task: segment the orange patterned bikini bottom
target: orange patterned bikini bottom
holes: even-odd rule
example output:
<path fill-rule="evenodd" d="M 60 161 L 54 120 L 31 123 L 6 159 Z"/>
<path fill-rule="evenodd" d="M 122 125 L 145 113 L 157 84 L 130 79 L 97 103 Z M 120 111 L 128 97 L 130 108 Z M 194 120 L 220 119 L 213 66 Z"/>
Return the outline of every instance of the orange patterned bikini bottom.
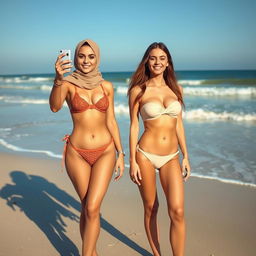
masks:
<path fill-rule="evenodd" d="M 95 163 L 100 157 L 111 143 L 112 143 L 113 139 L 112 137 L 110 141 L 110 142 L 102 146 L 95 149 L 81 149 L 74 146 L 71 142 L 69 137 L 70 137 L 69 135 L 65 135 L 65 136 L 62 141 L 66 141 L 64 148 L 63 155 L 63 159 L 65 159 L 66 152 L 66 148 L 67 144 L 70 144 L 73 149 L 91 166 L 93 166 Z"/>

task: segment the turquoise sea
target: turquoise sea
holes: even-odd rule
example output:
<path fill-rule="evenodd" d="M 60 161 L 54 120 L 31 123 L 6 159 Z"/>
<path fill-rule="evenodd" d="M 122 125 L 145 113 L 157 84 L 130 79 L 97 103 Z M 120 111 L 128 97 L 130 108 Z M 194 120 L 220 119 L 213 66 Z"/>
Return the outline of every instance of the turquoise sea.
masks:
<path fill-rule="evenodd" d="M 244 70 L 210 71 L 176 71 L 179 83 L 183 86 L 185 100 L 184 121 L 189 152 L 193 175 L 213 179 L 244 185 L 256 186 L 256 160 L 255 156 L 256 148 L 256 70 Z M 63 146 L 61 138 L 72 130 L 72 124 L 69 111 L 66 105 L 59 113 L 52 113 L 49 108 L 48 99 L 53 82 L 54 74 L 25 74 L 21 75 L 0 75 L 0 152 L 15 152 L 21 154 L 27 154 L 35 156 L 55 158 L 61 158 Z M 125 151 L 128 152 L 129 118 L 127 99 L 127 88 L 132 72 L 103 72 L 103 77 L 113 83 L 115 88 L 115 111 L 120 130 Z M 126 163 L 128 167 L 128 156 Z"/>

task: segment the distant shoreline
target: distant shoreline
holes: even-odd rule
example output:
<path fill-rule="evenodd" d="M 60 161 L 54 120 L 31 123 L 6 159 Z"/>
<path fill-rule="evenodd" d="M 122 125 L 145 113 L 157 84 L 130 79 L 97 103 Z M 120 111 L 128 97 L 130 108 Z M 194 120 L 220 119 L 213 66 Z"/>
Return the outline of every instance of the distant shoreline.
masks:
<path fill-rule="evenodd" d="M 240 72 L 247 71 L 255 71 L 256 73 L 256 69 L 197 69 L 193 70 L 183 69 L 178 69 L 174 71 L 177 72 L 210 72 L 208 71 L 215 72 L 219 72 L 238 71 L 242 71 Z M 56 74 L 54 73 L 47 73 L 49 72 L 43 73 L 38 73 L 34 72 L 32 73 L 21 73 L 13 74 L 15 73 L 0 74 L 0 76 L 25 76 L 42 75 L 46 76 L 47 75 L 53 76 Z M 109 73 L 132 73 L 135 71 L 100 71 L 104 74 Z"/>

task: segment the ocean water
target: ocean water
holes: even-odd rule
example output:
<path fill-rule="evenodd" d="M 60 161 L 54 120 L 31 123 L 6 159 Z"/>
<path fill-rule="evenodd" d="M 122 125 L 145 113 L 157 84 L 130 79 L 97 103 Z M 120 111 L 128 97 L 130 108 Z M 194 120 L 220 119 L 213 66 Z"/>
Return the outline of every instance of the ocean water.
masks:
<path fill-rule="evenodd" d="M 256 186 L 256 70 L 231 71 L 176 71 L 179 83 L 183 86 L 186 107 L 184 111 L 183 116 L 192 171 L 192 175 L 212 179 L 218 179 L 223 181 L 245 185 Z M 72 124 L 69 111 L 66 105 L 57 113 L 52 113 L 49 108 L 48 99 L 53 82 L 54 74 L 35 74 L 31 75 L 0 75 L 0 152 L 16 152 L 20 154 L 38 155 L 42 157 L 61 158 L 63 146 L 61 138 L 72 130 Z M 129 113 L 126 94 L 129 80 L 133 72 L 111 72 L 103 73 L 103 77 L 113 83 L 115 88 L 115 111 L 125 151 L 128 152 L 129 121 Z M 128 156 L 126 162 L 128 167 Z"/>

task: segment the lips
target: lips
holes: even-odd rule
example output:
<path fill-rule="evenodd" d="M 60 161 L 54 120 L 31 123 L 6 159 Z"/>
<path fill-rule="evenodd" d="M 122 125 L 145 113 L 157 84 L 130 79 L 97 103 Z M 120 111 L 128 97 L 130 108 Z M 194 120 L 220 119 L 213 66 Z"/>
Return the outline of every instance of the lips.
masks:
<path fill-rule="evenodd" d="M 162 69 L 164 67 L 162 66 L 153 66 L 153 69 L 158 70 Z"/>
<path fill-rule="evenodd" d="M 90 68 L 91 65 L 82 65 L 82 67 L 86 69 L 86 68 Z"/>

